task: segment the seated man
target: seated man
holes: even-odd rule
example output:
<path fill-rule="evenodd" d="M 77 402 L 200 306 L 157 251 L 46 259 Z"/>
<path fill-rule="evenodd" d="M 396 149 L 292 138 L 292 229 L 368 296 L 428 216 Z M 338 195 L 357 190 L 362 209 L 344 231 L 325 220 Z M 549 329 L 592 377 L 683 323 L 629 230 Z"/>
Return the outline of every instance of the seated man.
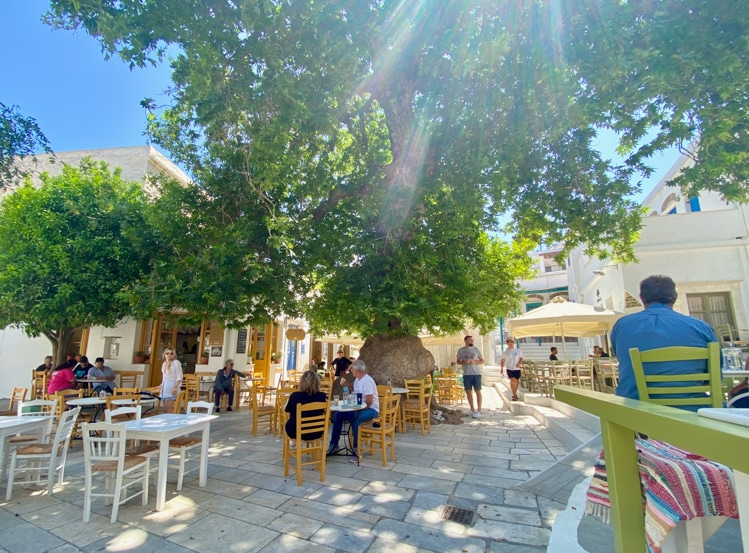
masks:
<path fill-rule="evenodd" d="M 222 393 L 227 394 L 228 398 L 227 411 L 233 411 L 232 407 L 234 394 L 233 386 L 234 376 L 244 377 L 244 375 L 238 371 L 234 370 L 234 363 L 232 359 L 227 359 L 224 368 L 220 369 L 217 373 L 214 385 L 214 393 L 215 413 L 220 412 L 220 399 Z"/>
<path fill-rule="evenodd" d="M 89 371 L 92 367 L 88 360 L 87 356 L 81 356 L 79 363 L 74 367 L 73 371 L 77 379 L 82 379 L 87 377 Z"/>
<path fill-rule="evenodd" d="M 333 421 L 333 428 L 331 432 L 328 454 L 334 454 L 338 449 L 338 442 L 345 420 L 351 421 L 351 431 L 353 435 L 352 449 L 356 452 L 358 440 L 358 429 L 361 424 L 378 416 L 379 412 L 379 401 L 375 381 L 366 372 L 366 367 L 363 361 L 357 360 L 352 363 L 350 370 L 355 378 L 353 394 L 362 394 L 365 408 L 358 411 L 336 412 Z M 358 457 L 352 456 L 349 462 L 358 463 Z"/>
<path fill-rule="evenodd" d="M 97 357 L 95 361 L 95 365 L 88 370 L 88 378 L 105 379 L 107 382 L 97 383 L 93 384 L 93 389 L 97 394 L 102 391 L 112 394 L 115 388 L 114 381 L 116 377 L 115 373 L 111 367 L 104 365 L 104 357 Z"/>
<path fill-rule="evenodd" d="M 719 342 L 713 327 L 703 321 L 674 311 L 673 306 L 677 298 L 675 282 L 668 276 L 655 275 L 644 279 L 640 284 L 640 298 L 645 307 L 643 311 L 622 317 L 615 324 L 611 333 L 612 352 L 619 358 L 619 383 L 616 390 L 616 395 L 639 400 L 634 373 L 629 352 L 629 348 L 637 348 L 642 351 L 674 346 L 706 347 L 709 342 Z M 642 368 L 649 374 L 682 374 L 707 373 L 706 360 L 694 360 L 692 361 L 664 362 L 655 364 L 645 363 Z M 698 406 L 683 406 L 684 409 L 696 410 Z"/>

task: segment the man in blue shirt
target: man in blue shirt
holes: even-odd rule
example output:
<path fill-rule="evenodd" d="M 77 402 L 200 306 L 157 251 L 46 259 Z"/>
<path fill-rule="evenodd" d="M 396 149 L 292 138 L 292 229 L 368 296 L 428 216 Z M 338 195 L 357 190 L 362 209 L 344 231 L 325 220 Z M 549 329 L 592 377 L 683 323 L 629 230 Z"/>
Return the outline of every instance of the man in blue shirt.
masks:
<path fill-rule="evenodd" d="M 674 311 L 673 306 L 677 298 L 675 282 L 669 276 L 655 275 L 644 279 L 640 284 L 640 298 L 645 307 L 644 311 L 625 316 L 618 320 L 611 333 L 612 351 L 617 355 L 619 362 L 619 383 L 616 390 L 618 396 L 639 399 L 629 351 L 631 347 L 643 351 L 672 346 L 706 347 L 709 342 L 719 342 L 716 333 L 707 322 Z M 687 374 L 707 372 L 706 360 L 653 363 L 644 363 L 643 368 L 647 374 Z M 690 409 L 691 405 L 683 408 Z"/>

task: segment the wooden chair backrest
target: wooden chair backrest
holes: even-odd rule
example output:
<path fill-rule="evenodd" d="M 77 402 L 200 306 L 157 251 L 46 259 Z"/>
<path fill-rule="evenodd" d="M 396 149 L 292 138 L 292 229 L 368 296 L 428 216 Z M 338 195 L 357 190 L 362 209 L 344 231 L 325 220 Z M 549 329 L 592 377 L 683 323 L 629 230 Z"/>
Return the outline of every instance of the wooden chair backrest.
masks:
<path fill-rule="evenodd" d="M 137 394 L 139 391 L 139 389 L 134 387 L 119 387 L 114 389 L 113 395 L 128 395 Z"/>
<path fill-rule="evenodd" d="M 706 347 L 667 347 L 644 351 L 634 348 L 629 349 L 638 392 L 640 400 L 677 407 L 690 406 L 723 407 L 722 382 L 720 368 L 720 348 L 718 342 L 709 342 Z M 706 363 L 706 372 L 683 374 L 657 374 L 651 370 L 646 374 L 642 363 L 682 362 L 703 359 Z M 663 397 L 664 394 L 682 396 L 686 394 L 693 394 L 697 397 Z"/>

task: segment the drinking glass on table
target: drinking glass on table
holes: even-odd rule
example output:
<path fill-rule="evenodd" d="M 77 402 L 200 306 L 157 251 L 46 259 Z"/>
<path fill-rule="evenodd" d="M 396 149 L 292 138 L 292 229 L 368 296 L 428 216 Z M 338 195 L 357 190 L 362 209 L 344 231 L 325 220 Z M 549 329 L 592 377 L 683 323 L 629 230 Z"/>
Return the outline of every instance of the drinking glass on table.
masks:
<path fill-rule="evenodd" d="M 340 399 L 339 395 L 334 395 L 333 398 L 333 405 L 335 406 L 339 406 L 340 403 Z"/>

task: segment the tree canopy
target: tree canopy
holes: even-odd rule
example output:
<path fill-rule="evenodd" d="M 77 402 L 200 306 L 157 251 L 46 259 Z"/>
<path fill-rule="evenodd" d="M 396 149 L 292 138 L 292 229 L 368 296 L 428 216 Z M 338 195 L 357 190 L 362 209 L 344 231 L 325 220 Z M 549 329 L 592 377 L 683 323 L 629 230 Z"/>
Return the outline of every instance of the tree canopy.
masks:
<path fill-rule="evenodd" d="M 22 165 L 17 164 L 17 158 L 31 156 L 40 149 L 48 153 L 51 152 L 47 138 L 41 130 L 35 119 L 22 114 L 17 106 L 8 106 L 0 101 L 0 190 L 19 180 L 26 174 Z"/>
<path fill-rule="evenodd" d="M 52 343 L 56 361 L 60 363 L 75 329 L 90 325 L 112 326 L 131 313 L 128 289 L 149 270 L 149 233 L 145 231 L 146 201 L 139 184 L 123 181 L 118 170 L 111 173 L 104 163 L 84 159 L 78 167 L 65 165 L 58 176 L 41 173 L 41 186 L 33 185 L 30 180 L 0 200 L 0 299 L 0 327 L 17 324 L 30 336 L 45 335 Z"/>
<path fill-rule="evenodd" d="M 498 2 L 491 0 L 428 2 L 359 1 L 289 2 L 274 0 L 163 0 L 157 4 L 129 0 L 52 0 L 48 20 L 58 26 L 83 29 L 99 39 L 107 55 L 118 54 L 134 66 L 161 62 L 167 47 L 174 54 L 171 103 L 161 117 L 151 117 L 151 136 L 191 170 L 201 191 L 180 207 L 192 224 L 201 221 L 207 239 L 219 242 L 220 259 L 234 259 L 234 273 L 250 272 L 229 295 L 248 298 L 237 302 L 237 317 L 254 311 L 251 296 L 260 279 L 276 278 L 275 288 L 284 299 L 293 300 L 319 329 L 411 335 L 423 328 L 450 333 L 472 322 L 490 328 L 495 317 L 509 312 L 521 295 L 516 279 L 528 275 L 527 249 L 542 243 L 563 242 L 568 250 L 583 243 L 590 253 L 630 260 L 640 224 L 640 210 L 630 198 L 653 150 L 703 137 L 728 149 L 745 140 L 746 54 L 747 15 L 725 2 L 674 0 L 596 4 L 593 10 L 588 2 Z M 705 146 L 692 152 L 698 162 L 687 186 L 719 188 L 728 197 L 743 198 L 744 147 L 730 156 Z M 594 148 L 598 128 L 620 131 L 626 162 L 617 167 Z M 228 298 L 210 286 L 204 294 L 193 288 L 193 302 L 223 313 Z M 713 68 L 714 37 L 699 34 L 714 31 L 732 69 Z M 642 143 L 653 124 L 661 130 L 654 140 Z M 700 181 L 702 169 L 716 177 L 709 183 Z M 499 241 L 505 231 L 513 245 Z M 231 239 L 221 240 L 222 225 Z"/>

